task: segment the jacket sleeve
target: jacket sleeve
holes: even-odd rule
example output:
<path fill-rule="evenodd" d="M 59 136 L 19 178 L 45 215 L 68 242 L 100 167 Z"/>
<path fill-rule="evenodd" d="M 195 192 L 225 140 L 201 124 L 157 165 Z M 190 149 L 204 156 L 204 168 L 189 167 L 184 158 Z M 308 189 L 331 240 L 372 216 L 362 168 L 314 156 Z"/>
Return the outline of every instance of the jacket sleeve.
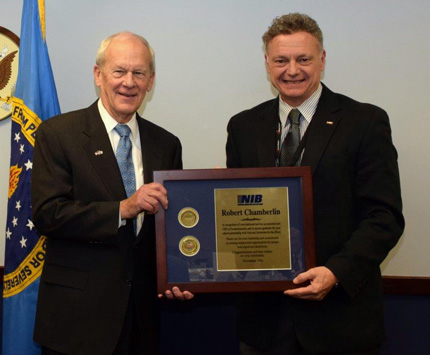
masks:
<path fill-rule="evenodd" d="M 64 145 L 64 141 L 49 124 L 44 123 L 38 128 L 34 152 L 34 160 L 31 191 L 33 215 L 33 221 L 39 232 L 51 238 L 66 239 L 91 242 L 105 242 L 114 241 L 118 233 L 119 201 L 108 200 L 92 202 L 77 198 L 74 183 L 74 173 L 67 150 L 71 148 Z M 94 181 L 88 181 L 89 190 Z"/>
<path fill-rule="evenodd" d="M 239 155 L 236 147 L 234 131 L 234 121 L 235 120 L 231 119 L 228 124 L 227 128 L 228 138 L 227 136 L 226 151 L 226 156 L 227 160 L 226 164 L 227 168 L 236 168 L 241 167 L 241 165 Z"/>
<path fill-rule="evenodd" d="M 404 219 L 402 213 L 402 207 L 399 172 L 397 162 L 397 153 L 391 139 L 391 130 L 387 114 L 382 109 L 376 109 L 373 113 L 355 156 L 355 174 L 352 183 L 354 206 L 353 212 L 356 226 L 343 244 L 339 252 L 330 257 L 325 264 L 335 274 L 350 297 L 357 295 L 366 284 L 368 280 L 379 268 L 380 263 L 384 260 L 389 252 L 396 244 L 404 229 Z"/>

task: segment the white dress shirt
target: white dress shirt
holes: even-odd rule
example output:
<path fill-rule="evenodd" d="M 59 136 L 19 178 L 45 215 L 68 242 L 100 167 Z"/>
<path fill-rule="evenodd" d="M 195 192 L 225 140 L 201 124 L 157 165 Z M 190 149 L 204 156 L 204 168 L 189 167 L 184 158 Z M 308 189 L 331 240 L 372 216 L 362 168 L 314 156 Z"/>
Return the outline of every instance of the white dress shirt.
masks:
<path fill-rule="evenodd" d="M 136 191 L 144 184 L 143 159 L 140 136 L 136 115 L 135 113 L 127 125 L 131 128 L 130 138 L 132 145 L 132 157 L 135 171 Z M 118 123 L 108 112 L 103 105 L 101 100 L 99 98 L 98 105 L 98 109 L 104 124 L 112 146 L 113 152 L 115 153 L 120 140 L 120 136 L 114 129 Z M 144 213 L 140 213 L 137 218 L 137 233 L 139 232 L 143 223 Z M 120 219 L 119 227 L 125 224 L 125 221 L 121 221 L 121 217 Z"/>
<path fill-rule="evenodd" d="M 279 95 L 279 117 L 283 128 L 281 136 L 281 143 L 285 137 L 288 133 L 290 124 L 288 120 L 288 116 L 291 110 L 295 108 L 299 110 L 301 114 L 300 119 L 300 138 L 302 138 L 305 133 L 307 128 L 309 125 L 316 110 L 322 91 L 322 87 L 321 82 L 313 94 L 298 107 L 293 107 L 283 101 Z"/>

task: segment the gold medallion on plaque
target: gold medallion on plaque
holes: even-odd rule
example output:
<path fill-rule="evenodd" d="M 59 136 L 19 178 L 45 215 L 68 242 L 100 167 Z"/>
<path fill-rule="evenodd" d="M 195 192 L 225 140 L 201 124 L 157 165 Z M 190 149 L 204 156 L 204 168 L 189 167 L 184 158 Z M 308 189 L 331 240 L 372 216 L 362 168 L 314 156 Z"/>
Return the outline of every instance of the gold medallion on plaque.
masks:
<path fill-rule="evenodd" d="M 194 208 L 188 207 L 181 209 L 178 214 L 178 220 L 181 225 L 186 228 L 192 228 L 197 225 L 197 224 L 199 220 L 199 214 Z"/>
<path fill-rule="evenodd" d="M 200 248 L 200 243 L 199 241 L 196 237 L 192 236 L 185 236 L 180 240 L 179 245 L 179 249 L 182 254 L 190 257 L 195 255 L 199 252 Z"/>

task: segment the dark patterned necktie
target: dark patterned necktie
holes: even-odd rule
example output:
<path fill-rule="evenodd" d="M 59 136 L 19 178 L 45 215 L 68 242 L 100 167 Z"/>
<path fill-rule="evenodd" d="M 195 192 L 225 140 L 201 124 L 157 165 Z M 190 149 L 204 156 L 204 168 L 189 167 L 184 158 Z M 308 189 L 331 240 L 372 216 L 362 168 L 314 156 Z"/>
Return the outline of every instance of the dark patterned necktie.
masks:
<path fill-rule="evenodd" d="M 118 124 L 114 129 L 120 136 L 120 140 L 117 149 L 116 153 L 116 157 L 120 170 L 127 196 L 130 197 L 136 190 L 135 172 L 132 157 L 132 144 L 130 138 L 130 134 L 131 130 L 129 126 L 125 125 Z"/>
<path fill-rule="evenodd" d="M 300 111 L 297 109 L 292 109 L 288 116 L 288 119 L 290 123 L 289 131 L 284 139 L 281 149 L 279 162 L 280 166 L 293 166 L 297 162 L 291 161 L 300 141 Z"/>

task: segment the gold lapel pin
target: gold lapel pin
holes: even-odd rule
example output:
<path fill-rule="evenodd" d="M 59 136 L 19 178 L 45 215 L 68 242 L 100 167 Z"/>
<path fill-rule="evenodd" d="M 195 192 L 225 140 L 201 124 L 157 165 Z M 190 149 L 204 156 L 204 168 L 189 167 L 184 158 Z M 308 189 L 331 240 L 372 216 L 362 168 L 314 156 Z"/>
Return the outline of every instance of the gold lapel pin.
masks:
<path fill-rule="evenodd" d="M 328 125 L 332 125 L 335 123 L 332 121 L 326 121 L 326 124 Z"/>

